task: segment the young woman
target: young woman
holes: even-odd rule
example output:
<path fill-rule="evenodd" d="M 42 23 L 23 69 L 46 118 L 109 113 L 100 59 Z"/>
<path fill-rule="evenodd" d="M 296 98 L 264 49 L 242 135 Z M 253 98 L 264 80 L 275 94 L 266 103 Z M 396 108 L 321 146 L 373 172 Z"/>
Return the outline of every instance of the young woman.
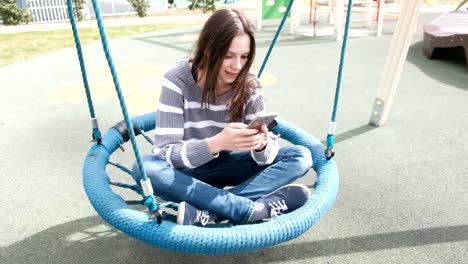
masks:
<path fill-rule="evenodd" d="M 306 174 L 312 165 L 311 152 L 306 148 L 301 146 L 279 147 L 278 138 L 269 131 L 265 125 L 252 129 L 246 125 L 257 116 L 266 113 L 259 80 L 249 72 L 255 56 L 255 42 L 253 28 L 240 11 L 223 9 L 215 12 L 206 22 L 201 32 L 193 57 L 181 61 L 165 74 L 157 114 L 153 155 L 143 157 L 144 167 L 152 183 L 155 194 L 168 200 L 180 203 L 176 223 L 187 225 L 204 225 L 212 220 L 227 219 L 238 224 L 256 221 L 290 212 L 305 204 L 310 196 L 310 190 L 302 184 L 289 184 Z M 137 165 L 133 169 L 135 179 L 139 181 L 142 175 Z"/>

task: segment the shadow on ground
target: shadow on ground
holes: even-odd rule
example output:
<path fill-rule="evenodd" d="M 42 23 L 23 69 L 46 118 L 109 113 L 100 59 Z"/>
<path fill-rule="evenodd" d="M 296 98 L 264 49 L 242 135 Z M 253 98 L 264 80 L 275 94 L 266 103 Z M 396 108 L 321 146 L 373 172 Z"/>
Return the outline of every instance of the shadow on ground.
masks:
<path fill-rule="evenodd" d="M 162 34 L 148 35 L 141 37 L 135 37 L 132 39 L 176 50 L 188 54 L 192 51 L 196 42 L 196 37 L 201 30 L 197 29 L 184 32 L 180 32 L 167 34 Z M 300 35 L 295 35 L 287 33 L 282 33 L 275 44 L 275 46 L 292 46 L 323 43 L 335 43 L 336 41 L 333 36 L 318 36 L 316 37 Z M 276 27 L 270 27 L 265 27 L 262 31 L 256 32 L 256 44 L 257 48 L 264 48 L 269 47 L 273 39 L 273 37 L 276 31 Z"/>
<path fill-rule="evenodd" d="M 341 133 L 335 135 L 335 139 L 334 143 L 339 143 L 347 140 L 361 135 L 371 131 L 377 128 L 378 127 L 368 124 L 364 124 L 364 125 L 357 127 Z M 327 145 L 327 141 L 325 139 L 320 142 L 325 146 Z"/>
<path fill-rule="evenodd" d="M 423 53 L 423 42 L 421 41 L 410 46 L 407 57 L 407 61 L 418 67 L 422 71 L 429 77 L 441 82 L 464 90 L 468 90 L 468 66 L 466 64 L 463 52 L 463 48 L 445 49 L 436 49 L 434 52 L 433 59 L 429 60 Z"/>
<path fill-rule="evenodd" d="M 215 259 L 220 260 L 224 263 L 253 263 L 312 258 L 397 248 L 411 247 L 441 243 L 464 241 L 468 240 L 468 225 L 440 227 L 359 236 L 313 241 L 294 242 L 283 244 L 258 252 L 229 256 L 213 257 L 209 256 L 191 255 L 163 250 L 143 243 L 127 236 L 106 225 L 98 216 L 92 216 L 55 226 L 1 249 L 0 262 L 5 264 L 22 263 L 121 263 L 178 263 L 198 263 Z"/>

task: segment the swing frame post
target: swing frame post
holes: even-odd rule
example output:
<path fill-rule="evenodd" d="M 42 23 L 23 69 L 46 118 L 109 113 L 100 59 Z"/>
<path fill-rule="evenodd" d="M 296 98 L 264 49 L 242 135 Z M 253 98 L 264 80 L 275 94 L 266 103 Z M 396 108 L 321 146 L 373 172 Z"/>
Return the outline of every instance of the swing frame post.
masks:
<path fill-rule="evenodd" d="M 335 10 L 334 21 L 335 31 L 336 41 L 339 42 L 343 42 L 344 26 L 343 27 L 344 21 L 344 0 L 336 0 L 335 5 Z"/>
<path fill-rule="evenodd" d="M 262 0 L 256 0 L 256 22 L 257 30 L 261 30 L 263 25 L 262 16 L 263 9 L 262 8 Z"/>
<path fill-rule="evenodd" d="M 404 64 L 412 38 L 414 32 L 416 27 L 419 16 L 419 11 L 424 0 L 417 0 L 415 1 L 407 1 L 402 9 L 399 19 L 396 26 L 395 32 L 392 38 L 383 71 L 383 76 L 380 82 L 377 93 L 371 113 L 369 124 L 379 127 L 385 124 L 388 118 L 396 91 L 398 86 Z"/>
<path fill-rule="evenodd" d="M 385 0 L 377 0 L 377 30 L 376 35 L 381 38 L 383 31 L 384 14 L 384 10 Z"/>

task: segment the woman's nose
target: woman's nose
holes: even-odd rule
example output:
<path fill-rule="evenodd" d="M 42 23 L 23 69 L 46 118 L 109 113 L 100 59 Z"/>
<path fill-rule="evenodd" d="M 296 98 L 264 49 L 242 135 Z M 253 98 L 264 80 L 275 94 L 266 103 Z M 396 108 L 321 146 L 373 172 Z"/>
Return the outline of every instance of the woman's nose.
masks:
<path fill-rule="evenodd" d="M 233 68 L 238 70 L 242 69 L 242 63 L 241 58 L 236 58 L 233 63 Z"/>

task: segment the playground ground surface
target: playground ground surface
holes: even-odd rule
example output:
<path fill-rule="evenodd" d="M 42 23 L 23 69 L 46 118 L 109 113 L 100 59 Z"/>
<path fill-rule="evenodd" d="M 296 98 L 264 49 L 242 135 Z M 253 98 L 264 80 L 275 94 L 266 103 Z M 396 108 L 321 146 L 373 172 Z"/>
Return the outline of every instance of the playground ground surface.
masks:
<path fill-rule="evenodd" d="M 0 156 L 2 160 L 0 186 L 0 220 L 0 263 L 202 263 L 216 261 L 224 263 L 465 263 L 468 258 L 468 153 L 468 71 L 463 59 L 426 59 L 422 53 L 422 25 L 434 19 L 439 14 L 423 13 L 412 41 L 388 122 L 380 128 L 367 125 L 392 35 L 392 26 L 385 27 L 383 36 L 352 37 L 348 44 L 337 122 L 336 160 L 340 170 L 340 190 L 333 208 L 316 225 L 297 239 L 257 252 L 221 257 L 197 256 L 163 250 L 143 243 L 120 232 L 102 221 L 88 201 L 82 185 L 82 164 L 90 145 L 91 125 L 75 49 L 69 48 L 0 68 L 2 95 L 0 99 L 1 122 Z M 263 82 L 268 109 L 297 124 L 319 138 L 325 138 L 331 113 L 339 58 L 340 45 L 330 37 L 306 37 L 285 33 L 280 38 L 265 71 Z M 199 28 L 191 27 L 116 39 L 111 42 L 111 52 L 116 63 L 130 113 L 136 115 L 156 110 L 161 75 L 178 60 L 190 53 Z M 102 132 L 123 118 L 100 45 L 96 43 L 84 46 L 90 83 Z M 258 55 L 254 70 L 258 70 L 275 30 L 273 25 L 257 33 Z M 112 158 L 129 167 L 134 159 L 128 144 L 124 153 L 117 152 Z M 125 174 L 110 167 L 109 173 L 117 179 L 128 180 Z M 311 172 L 299 181 L 311 185 L 316 175 Z M 139 139 L 141 153 L 149 153 L 150 145 Z M 134 197 L 126 191 L 115 190 L 126 197 Z"/>

